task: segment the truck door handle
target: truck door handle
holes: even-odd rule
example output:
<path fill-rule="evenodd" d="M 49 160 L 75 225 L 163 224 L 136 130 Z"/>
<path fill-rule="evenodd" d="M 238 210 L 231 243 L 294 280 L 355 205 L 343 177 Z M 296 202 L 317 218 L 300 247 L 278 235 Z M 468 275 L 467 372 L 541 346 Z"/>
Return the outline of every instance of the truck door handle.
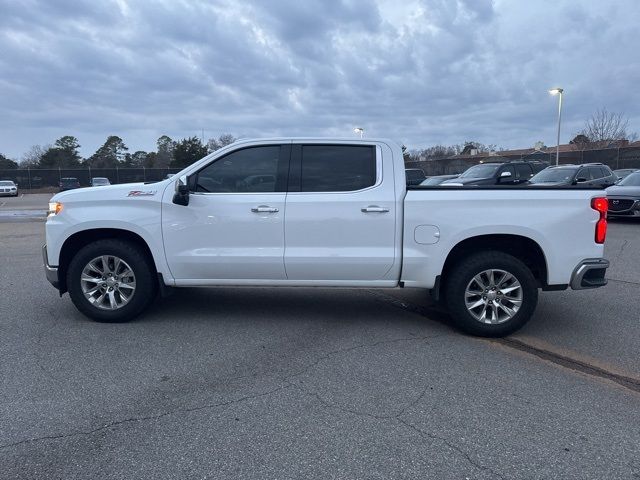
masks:
<path fill-rule="evenodd" d="M 279 211 L 279 209 L 274 207 L 272 207 L 265 205 L 259 205 L 261 206 L 251 208 L 251 211 L 255 213 L 275 213 Z"/>
<path fill-rule="evenodd" d="M 385 213 L 389 212 L 389 208 L 380 207 L 378 206 L 372 205 L 361 209 L 362 212 L 367 213 L 372 212 L 381 213 Z"/>

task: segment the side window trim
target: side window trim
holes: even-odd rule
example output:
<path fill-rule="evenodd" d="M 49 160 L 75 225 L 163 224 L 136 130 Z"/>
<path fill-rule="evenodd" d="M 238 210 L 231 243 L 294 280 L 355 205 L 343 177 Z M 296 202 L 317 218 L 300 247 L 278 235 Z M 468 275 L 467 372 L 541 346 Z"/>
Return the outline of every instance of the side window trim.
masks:
<path fill-rule="evenodd" d="M 301 191 L 302 162 L 302 147 L 307 146 L 363 146 L 358 144 L 312 143 L 292 144 L 292 149 L 289 176 L 289 186 L 288 193 L 319 194 L 338 194 L 342 195 L 358 193 L 379 187 L 382 183 L 383 179 L 383 173 L 382 148 L 378 145 L 367 145 L 375 148 L 375 157 L 376 179 L 373 185 L 358 190 L 338 191 Z"/>
<path fill-rule="evenodd" d="M 291 157 L 291 144 L 284 144 L 276 143 L 270 144 L 266 144 L 250 145 L 230 151 L 219 157 L 207 163 L 194 172 L 189 175 L 187 180 L 189 186 L 190 194 L 199 195 L 230 195 L 281 194 L 287 192 L 287 186 Z M 280 147 L 276 178 L 276 182 L 275 191 L 271 192 L 197 192 L 197 178 L 201 171 L 222 160 L 228 156 L 240 151 L 254 148 L 267 147 L 274 147 L 272 146 Z"/>

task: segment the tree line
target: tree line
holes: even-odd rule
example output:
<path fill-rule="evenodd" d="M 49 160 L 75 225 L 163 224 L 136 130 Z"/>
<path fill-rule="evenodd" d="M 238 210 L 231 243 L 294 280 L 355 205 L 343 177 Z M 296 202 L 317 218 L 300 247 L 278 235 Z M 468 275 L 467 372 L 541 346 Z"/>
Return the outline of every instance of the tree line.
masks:
<path fill-rule="evenodd" d="M 95 168 L 142 168 L 184 168 L 208 154 L 237 140 L 232 134 L 222 134 L 217 139 L 212 138 L 205 144 L 196 136 L 184 138 L 176 142 L 166 135 L 157 138 L 156 151 L 147 152 L 140 150 L 130 153 L 123 140 L 117 136 L 109 136 L 103 145 L 89 158 L 82 158 L 79 153 L 80 144 L 75 136 L 64 136 L 56 140 L 53 145 L 43 147 L 38 145 L 32 147 L 18 163 L 0 154 L 0 169 L 33 168 L 49 169 L 90 167 Z M 622 114 L 610 112 L 603 108 L 593 114 L 585 123 L 583 129 L 576 133 L 570 143 L 580 150 L 615 147 L 638 138 L 637 134 L 629 131 L 629 119 Z M 486 145 L 476 141 L 469 141 L 454 145 L 436 145 L 422 149 L 409 151 L 403 146 L 404 161 L 411 162 L 445 158 L 461 154 L 467 154 L 474 150 L 484 153 L 500 150 L 495 144 Z"/>
<path fill-rule="evenodd" d="M 82 158 L 79 152 L 81 146 L 77 138 L 69 135 L 58 138 L 53 145 L 43 146 L 35 145 L 27 152 L 19 162 L 9 159 L 0 153 L 0 169 L 32 168 L 37 169 L 68 169 L 89 167 L 96 168 L 183 168 L 202 158 L 208 154 L 234 142 L 236 138 L 230 134 L 223 134 L 216 138 L 212 138 L 205 144 L 196 136 L 186 138 L 176 141 L 164 134 L 156 140 L 156 150 L 148 152 L 139 150 L 132 153 L 120 137 L 113 135 L 108 137 L 103 145 L 99 147 L 95 153 L 87 158 Z"/>

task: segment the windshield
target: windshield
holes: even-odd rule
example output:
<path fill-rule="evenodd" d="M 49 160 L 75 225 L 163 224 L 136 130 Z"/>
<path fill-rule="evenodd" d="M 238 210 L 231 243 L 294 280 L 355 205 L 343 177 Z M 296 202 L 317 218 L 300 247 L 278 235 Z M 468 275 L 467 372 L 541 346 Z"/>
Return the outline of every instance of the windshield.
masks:
<path fill-rule="evenodd" d="M 425 180 L 420 184 L 423 185 L 438 185 L 444 181 L 447 180 L 447 177 L 432 177 Z"/>
<path fill-rule="evenodd" d="M 550 169 L 546 169 L 533 176 L 530 180 L 531 183 L 560 182 L 567 182 L 571 180 L 576 170 L 571 168 L 554 168 Z"/>
<path fill-rule="evenodd" d="M 94 178 L 93 180 L 93 184 L 95 185 L 99 185 L 108 184 L 109 182 L 109 180 L 105 178 Z"/>
<path fill-rule="evenodd" d="M 15 184 L 11 181 L 0 181 L 0 186 L 14 186 Z"/>
<path fill-rule="evenodd" d="M 618 185 L 623 186 L 640 186 L 640 172 L 636 172 L 628 175 L 622 180 L 618 183 Z"/>
<path fill-rule="evenodd" d="M 477 165 L 470 168 L 460 175 L 460 178 L 487 178 L 491 177 L 495 173 L 499 166 L 497 165 Z"/>

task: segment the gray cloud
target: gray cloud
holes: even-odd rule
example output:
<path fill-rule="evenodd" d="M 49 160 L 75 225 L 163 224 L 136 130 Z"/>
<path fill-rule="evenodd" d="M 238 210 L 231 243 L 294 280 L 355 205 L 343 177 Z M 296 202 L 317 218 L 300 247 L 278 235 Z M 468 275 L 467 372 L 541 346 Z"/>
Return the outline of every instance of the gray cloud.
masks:
<path fill-rule="evenodd" d="M 121 135 L 132 149 L 151 149 L 160 134 L 180 137 L 204 132 L 210 137 L 226 131 L 242 136 L 289 135 L 352 135 L 353 126 L 364 126 L 367 136 L 388 136 L 413 147 L 472 139 L 511 147 L 528 146 L 539 140 L 554 144 L 555 99 L 547 95 L 547 88 L 560 84 L 567 92 L 563 141 L 577 131 L 590 113 L 602 106 L 628 114 L 635 129 L 640 121 L 635 23 L 640 13 L 640 5 L 632 0 L 614 2 L 544 1 L 529 3 L 481 0 L 432 0 L 397 2 L 391 0 L 263 1 L 92 1 L 0 0 L 0 152 L 18 158 L 30 145 L 48 143 L 65 134 L 77 135 L 87 157 L 111 134 Z"/>

